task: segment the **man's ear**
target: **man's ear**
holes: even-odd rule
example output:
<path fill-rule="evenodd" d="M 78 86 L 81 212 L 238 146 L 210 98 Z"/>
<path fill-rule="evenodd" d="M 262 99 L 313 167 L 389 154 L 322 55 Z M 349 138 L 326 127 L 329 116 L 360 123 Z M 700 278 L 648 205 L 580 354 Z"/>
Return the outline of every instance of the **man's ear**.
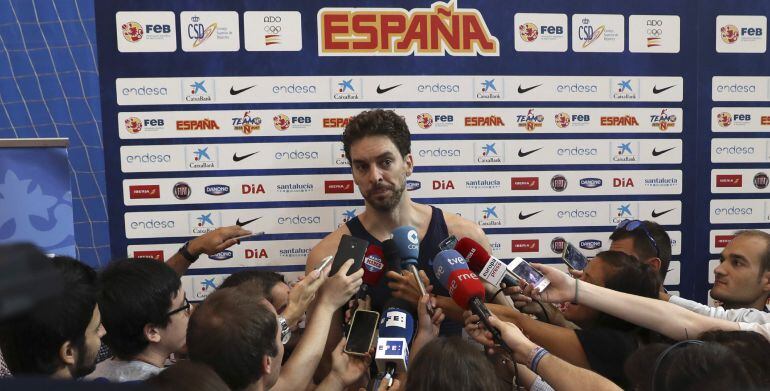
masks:
<path fill-rule="evenodd" d="M 262 367 L 263 365 L 262 372 L 264 374 L 270 374 L 271 372 L 271 368 L 272 360 L 273 358 L 268 355 L 263 355 L 262 362 Z"/>
<path fill-rule="evenodd" d="M 662 261 L 661 259 L 657 257 L 653 257 L 648 260 L 647 263 L 649 266 L 660 274 L 660 270 L 662 266 Z"/>
<path fill-rule="evenodd" d="M 161 337 L 158 326 L 150 324 L 146 324 L 143 329 L 144 337 L 150 342 L 157 343 L 161 341 Z"/>
<path fill-rule="evenodd" d="M 760 278 L 760 282 L 762 286 L 762 290 L 765 292 L 770 292 L 770 270 L 763 272 L 761 277 Z"/>
<path fill-rule="evenodd" d="M 407 177 L 411 175 L 413 171 L 414 165 L 413 157 L 411 153 L 408 153 L 404 158 L 405 162 L 407 166 L 406 175 Z"/>
<path fill-rule="evenodd" d="M 76 354 L 76 350 L 73 344 L 69 341 L 65 341 L 60 347 L 59 352 L 59 357 L 62 362 L 67 366 L 74 366 L 77 360 L 75 356 Z"/>

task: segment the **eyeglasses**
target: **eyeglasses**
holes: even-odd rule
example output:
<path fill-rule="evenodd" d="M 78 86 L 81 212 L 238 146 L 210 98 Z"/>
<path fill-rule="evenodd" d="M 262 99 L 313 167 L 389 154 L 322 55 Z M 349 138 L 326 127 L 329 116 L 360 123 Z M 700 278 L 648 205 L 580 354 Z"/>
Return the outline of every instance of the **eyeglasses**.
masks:
<path fill-rule="evenodd" d="M 656 257 L 660 258 L 660 251 L 657 243 L 649 231 L 645 226 L 641 220 L 635 220 L 625 219 L 617 225 L 616 229 L 623 229 L 628 232 L 632 232 L 640 228 L 645 234 L 654 247 L 656 252 Z"/>
<path fill-rule="evenodd" d="M 190 302 L 188 301 L 186 297 L 185 297 L 183 301 L 183 303 L 180 307 L 170 311 L 165 316 L 170 317 L 175 314 L 184 311 L 189 315 L 190 314 L 191 306 Z"/>

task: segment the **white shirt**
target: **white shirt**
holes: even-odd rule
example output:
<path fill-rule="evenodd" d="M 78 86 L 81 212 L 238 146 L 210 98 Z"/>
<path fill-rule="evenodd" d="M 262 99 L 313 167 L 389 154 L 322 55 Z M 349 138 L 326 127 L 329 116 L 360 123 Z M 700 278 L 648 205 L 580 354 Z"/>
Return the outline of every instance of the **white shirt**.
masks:
<path fill-rule="evenodd" d="M 163 369 L 142 361 L 125 361 L 114 358 L 98 363 L 93 373 L 86 376 L 85 380 L 106 379 L 109 381 L 118 383 L 132 381 L 143 381 L 161 372 Z"/>
<path fill-rule="evenodd" d="M 770 324 L 760 324 L 754 323 L 738 322 L 739 326 L 742 331 L 753 331 L 758 333 L 770 341 Z"/>
<path fill-rule="evenodd" d="M 705 316 L 737 322 L 741 322 L 762 324 L 766 324 L 770 323 L 770 313 L 752 308 L 731 309 L 727 310 L 722 307 L 712 307 L 693 301 L 688 300 L 677 296 L 671 296 L 669 302 L 686 309 Z"/>

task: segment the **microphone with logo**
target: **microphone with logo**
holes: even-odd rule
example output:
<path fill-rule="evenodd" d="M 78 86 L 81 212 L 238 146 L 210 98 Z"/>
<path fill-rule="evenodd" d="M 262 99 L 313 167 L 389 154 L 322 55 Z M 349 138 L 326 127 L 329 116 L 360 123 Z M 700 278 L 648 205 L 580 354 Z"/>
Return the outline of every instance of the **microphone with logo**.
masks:
<path fill-rule="evenodd" d="M 507 269 L 507 265 L 503 262 L 490 254 L 477 242 L 472 239 L 466 237 L 459 240 L 455 248 L 462 256 L 466 258 L 469 268 L 485 281 L 496 287 L 500 287 L 502 282 L 508 287 L 514 286 L 518 285 L 518 279 L 511 273 Z"/>
<path fill-rule="evenodd" d="M 397 273 L 401 273 L 401 258 L 399 254 L 399 250 L 393 239 L 388 239 L 382 242 L 382 248 L 387 272 L 388 271 L 394 271 Z"/>
<path fill-rule="evenodd" d="M 464 310 L 470 309 L 473 314 L 477 315 L 491 333 L 495 342 L 503 347 L 507 352 L 511 353 L 510 348 L 505 345 L 499 331 L 491 326 L 489 320 L 490 312 L 483 302 L 485 290 L 477 275 L 469 270 L 465 258 L 455 250 L 443 250 L 436 255 L 433 262 L 434 273 L 440 282 L 448 291 L 451 298 Z"/>
<path fill-rule="evenodd" d="M 401 268 L 409 270 L 414 277 L 418 285 L 421 296 L 427 295 L 427 291 L 419 275 L 417 267 L 418 264 L 417 259 L 419 256 L 419 239 L 417 231 L 414 227 L 408 226 L 397 227 L 393 232 L 393 241 L 398 249 L 401 260 Z M 432 306 L 428 304 L 428 310 L 432 317 L 434 312 Z"/>
<path fill-rule="evenodd" d="M 393 298 L 386 305 L 381 317 L 375 359 L 378 371 L 384 380 L 388 381 L 390 388 L 395 372 L 406 373 L 408 364 L 409 348 L 414 332 L 414 317 L 408 309 L 411 305 L 404 300 Z"/>
<path fill-rule="evenodd" d="M 382 247 L 372 244 L 370 244 L 367 248 L 363 262 L 364 273 L 362 278 L 363 282 L 356 297 L 363 300 L 366 296 L 370 294 L 372 289 L 377 285 L 385 273 L 383 259 L 384 257 Z"/>

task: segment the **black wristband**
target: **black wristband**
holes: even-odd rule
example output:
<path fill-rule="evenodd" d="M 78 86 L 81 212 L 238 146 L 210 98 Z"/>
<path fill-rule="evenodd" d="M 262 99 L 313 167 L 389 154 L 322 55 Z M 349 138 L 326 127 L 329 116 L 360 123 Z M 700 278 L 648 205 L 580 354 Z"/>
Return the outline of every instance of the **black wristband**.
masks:
<path fill-rule="evenodd" d="M 194 263 L 199 258 L 200 254 L 198 255 L 193 255 L 189 252 L 188 248 L 189 242 L 188 240 L 178 251 L 178 253 L 182 255 L 185 259 L 191 263 Z"/>

